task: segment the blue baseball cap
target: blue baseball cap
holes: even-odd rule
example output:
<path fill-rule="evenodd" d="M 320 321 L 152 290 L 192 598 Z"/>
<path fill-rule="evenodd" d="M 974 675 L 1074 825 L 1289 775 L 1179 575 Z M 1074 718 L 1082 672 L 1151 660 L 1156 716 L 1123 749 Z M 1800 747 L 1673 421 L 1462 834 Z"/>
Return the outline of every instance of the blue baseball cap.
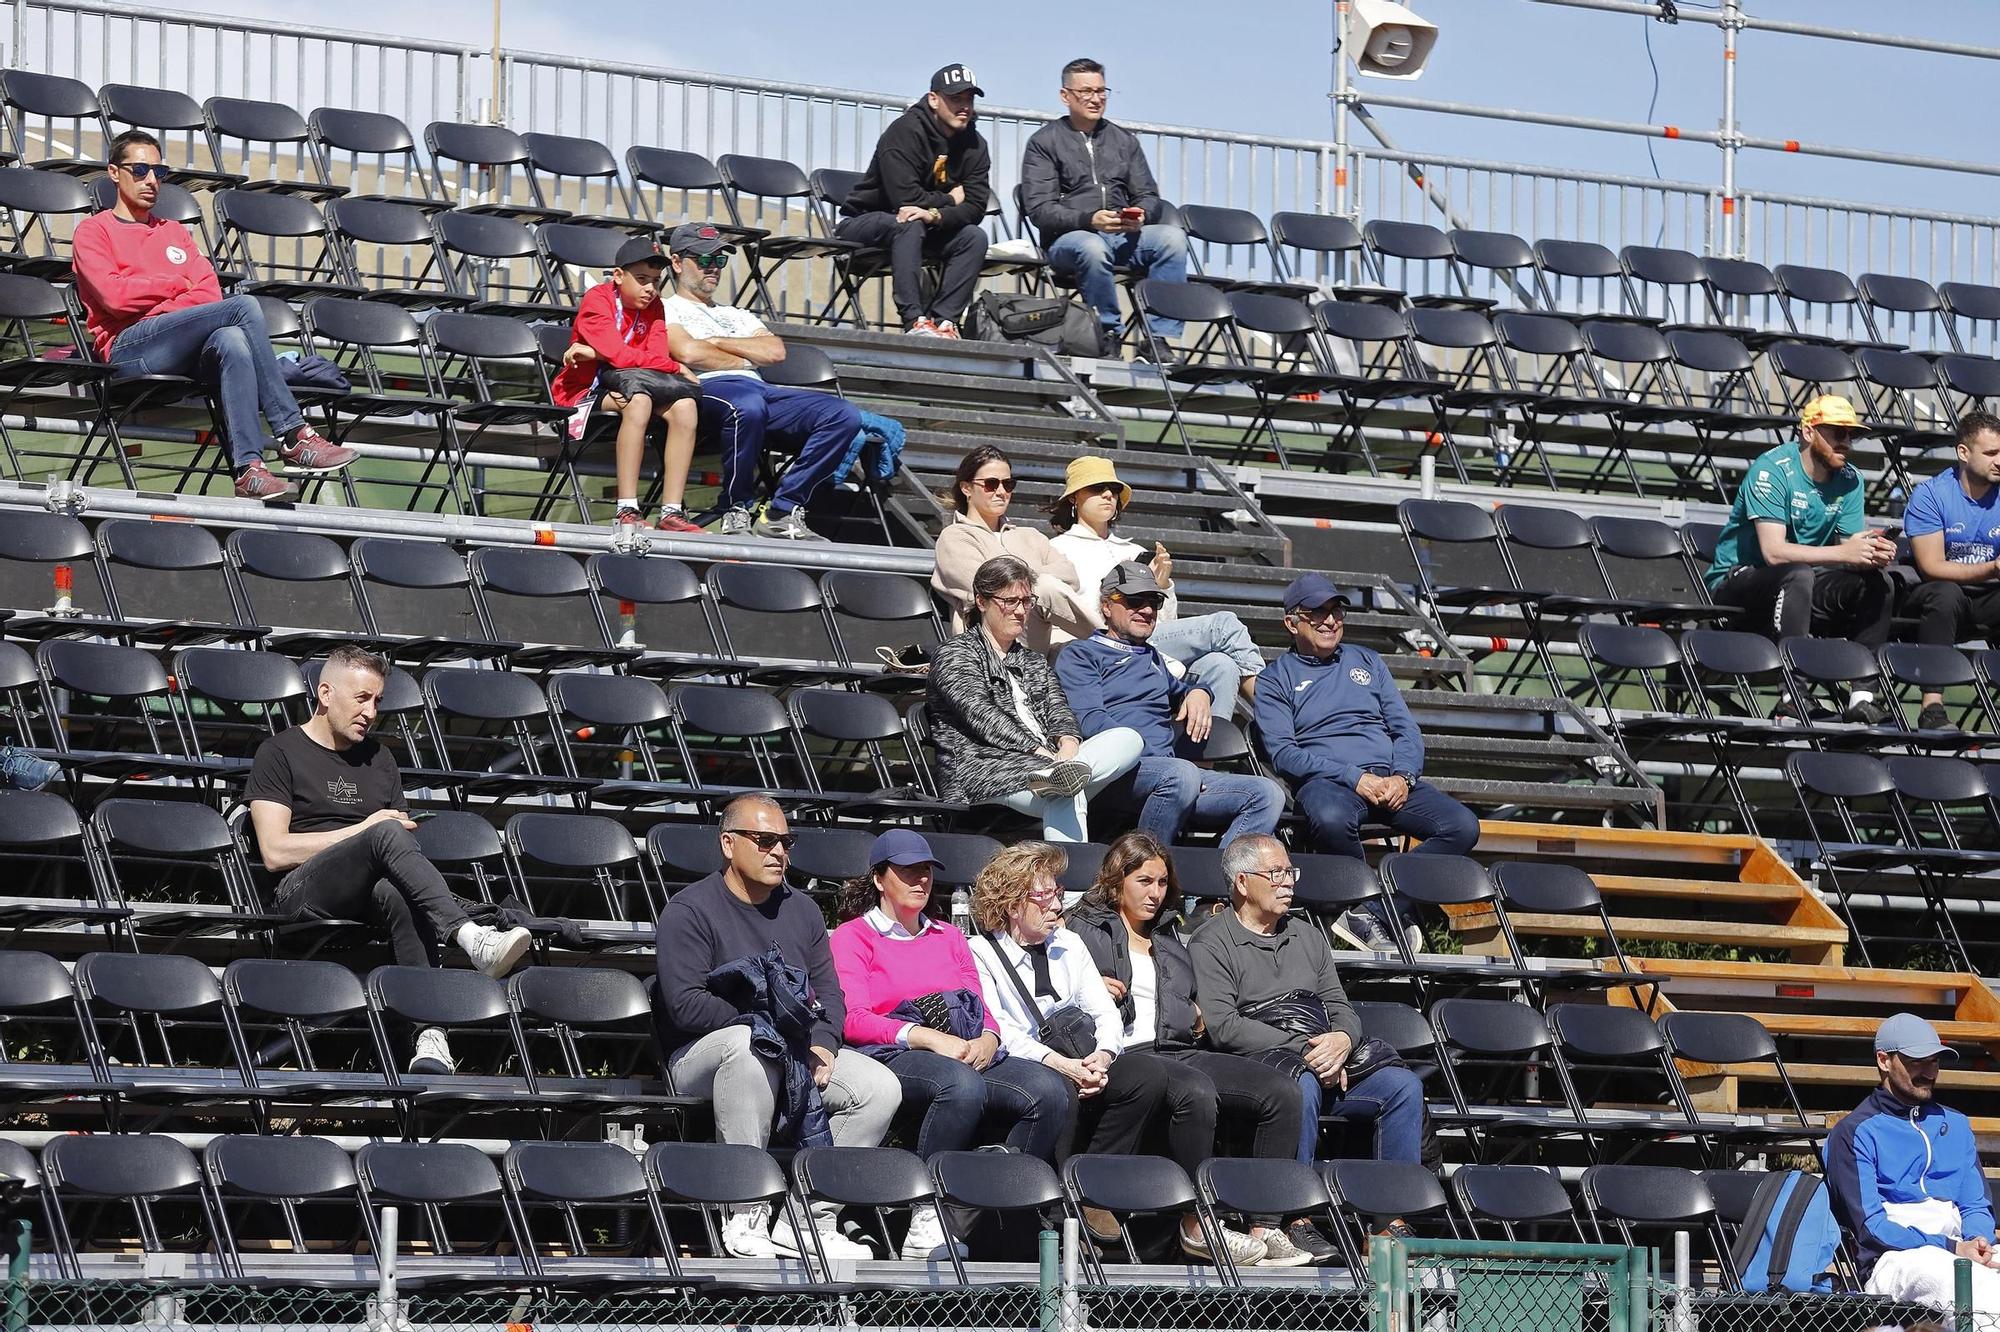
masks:
<path fill-rule="evenodd" d="M 890 864 L 906 867 L 921 864 L 940 864 L 923 835 L 909 829 L 895 828 L 884 832 L 877 837 L 871 847 L 868 862 L 871 867 Z"/>
<path fill-rule="evenodd" d="M 1288 614 L 1303 608 L 1316 608 L 1335 603 L 1344 608 L 1351 605 L 1351 600 L 1334 585 L 1324 574 L 1306 573 L 1295 579 L 1286 587 L 1283 597 L 1283 608 Z"/>
<path fill-rule="evenodd" d="M 1882 1022 L 1875 1035 L 1874 1050 L 1878 1053 L 1899 1053 L 1909 1058 L 1924 1059 L 1944 1055 L 1956 1058 L 1958 1053 L 1942 1043 L 1932 1024 L 1913 1013 L 1903 1012 L 1892 1015 Z"/>

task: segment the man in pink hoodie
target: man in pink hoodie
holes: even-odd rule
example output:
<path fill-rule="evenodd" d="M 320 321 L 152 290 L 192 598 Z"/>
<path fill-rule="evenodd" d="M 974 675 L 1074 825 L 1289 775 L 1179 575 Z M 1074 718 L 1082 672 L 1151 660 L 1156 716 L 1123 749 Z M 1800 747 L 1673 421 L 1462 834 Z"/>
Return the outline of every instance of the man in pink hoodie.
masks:
<path fill-rule="evenodd" d="M 270 473 L 263 456 L 274 444 L 290 475 L 327 475 L 349 466 L 356 453 L 325 440 L 306 422 L 279 369 L 259 304 L 248 294 L 224 298 L 215 271 L 183 223 L 152 215 L 160 183 L 168 175 L 157 138 L 135 129 L 116 136 L 110 146 L 107 169 L 118 191 L 114 206 L 79 223 L 73 238 L 73 267 L 96 349 L 104 360 L 128 374 L 181 374 L 217 386 L 238 497 L 270 502 L 292 498 L 294 487 Z"/>

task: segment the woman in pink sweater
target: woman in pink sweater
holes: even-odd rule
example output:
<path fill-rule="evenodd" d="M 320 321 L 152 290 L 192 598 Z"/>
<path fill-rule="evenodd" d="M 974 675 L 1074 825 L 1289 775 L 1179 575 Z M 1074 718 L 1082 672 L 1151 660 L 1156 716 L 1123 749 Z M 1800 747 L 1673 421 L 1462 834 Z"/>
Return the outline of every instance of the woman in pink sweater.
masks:
<path fill-rule="evenodd" d="M 969 1148 L 992 1139 L 980 1137 L 981 1124 L 990 1119 L 1009 1123 L 1005 1141 L 1010 1147 L 1054 1162 L 1073 1102 L 1065 1078 L 1040 1064 L 1004 1057 L 966 937 L 952 925 L 927 915 L 935 859 L 924 837 L 910 829 L 893 829 L 876 838 L 870 853 L 870 873 L 847 884 L 839 903 L 845 922 L 831 933 L 831 951 L 847 1006 L 844 1040 L 887 1064 L 901 1083 L 904 1107 L 924 1107 L 915 1147 L 920 1156 Z M 917 1208 L 901 1256 L 911 1261 L 943 1256 L 943 1229 L 933 1209 Z"/>

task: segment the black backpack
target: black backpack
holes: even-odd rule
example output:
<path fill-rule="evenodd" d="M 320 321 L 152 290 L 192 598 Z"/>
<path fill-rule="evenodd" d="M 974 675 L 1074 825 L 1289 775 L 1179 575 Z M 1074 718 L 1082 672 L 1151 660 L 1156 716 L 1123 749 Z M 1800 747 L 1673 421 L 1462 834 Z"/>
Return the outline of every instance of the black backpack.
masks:
<path fill-rule="evenodd" d="M 1092 356 L 1098 354 L 1100 322 L 1092 310 L 1069 298 L 982 292 L 968 311 L 965 335 L 976 340 L 1030 342 L 1067 355 Z"/>

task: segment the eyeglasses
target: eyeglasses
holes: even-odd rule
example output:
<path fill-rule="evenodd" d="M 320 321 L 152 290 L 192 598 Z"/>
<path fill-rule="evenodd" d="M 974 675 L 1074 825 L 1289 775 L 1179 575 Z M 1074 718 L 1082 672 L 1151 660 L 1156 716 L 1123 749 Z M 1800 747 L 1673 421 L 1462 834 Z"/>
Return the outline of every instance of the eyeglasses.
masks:
<path fill-rule="evenodd" d="M 1112 90 L 1107 87 L 1095 87 L 1093 88 L 1063 88 L 1063 92 L 1082 101 L 1097 101 L 1107 99 L 1111 94 Z"/>
<path fill-rule="evenodd" d="M 796 843 L 798 835 L 791 833 L 777 833 L 736 829 L 723 829 L 724 834 L 743 837 L 753 842 L 760 852 L 768 853 L 778 847 L 782 847 L 788 852 Z"/>
<path fill-rule="evenodd" d="M 727 266 L 730 256 L 726 253 L 719 252 L 705 255 L 687 255 L 681 256 L 701 269 L 711 271 L 719 270 Z"/>
<path fill-rule="evenodd" d="M 1033 600 L 1032 594 L 1013 597 L 992 596 L 986 599 L 1008 611 L 1019 612 L 1026 611 L 1032 604 Z"/>
<path fill-rule="evenodd" d="M 1276 869 L 1243 871 L 1247 875 L 1266 878 L 1275 886 L 1293 886 L 1301 879 L 1301 871 L 1292 865 Z"/>
<path fill-rule="evenodd" d="M 125 171 L 136 181 L 142 181 L 150 177 L 165 181 L 171 169 L 166 163 L 154 163 L 136 162 L 115 164 L 116 168 Z"/>
<path fill-rule="evenodd" d="M 991 477 L 975 479 L 972 484 L 990 493 L 1002 491 L 1012 493 L 1018 484 L 1016 478 L 1009 476 L 996 478 Z"/>
<path fill-rule="evenodd" d="M 1315 608 L 1311 607 L 1299 607 L 1293 613 L 1314 624 L 1324 623 L 1332 619 L 1343 618 L 1345 608 L 1337 605 L 1328 605 Z"/>

